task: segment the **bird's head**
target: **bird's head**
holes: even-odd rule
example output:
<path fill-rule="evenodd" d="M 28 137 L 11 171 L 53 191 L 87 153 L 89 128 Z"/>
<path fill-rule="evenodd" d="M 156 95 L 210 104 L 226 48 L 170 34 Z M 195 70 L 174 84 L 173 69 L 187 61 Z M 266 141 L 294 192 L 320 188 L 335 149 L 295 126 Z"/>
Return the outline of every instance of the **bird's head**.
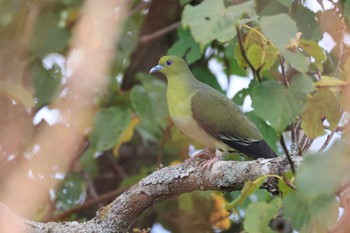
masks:
<path fill-rule="evenodd" d="M 153 67 L 150 71 L 150 73 L 160 72 L 162 73 L 169 78 L 170 77 L 180 74 L 180 73 L 189 71 L 188 65 L 186 63 L 183 59 L 177 56 L 164 56 L 160 58 L 160 59 L 157 66 Z"/>

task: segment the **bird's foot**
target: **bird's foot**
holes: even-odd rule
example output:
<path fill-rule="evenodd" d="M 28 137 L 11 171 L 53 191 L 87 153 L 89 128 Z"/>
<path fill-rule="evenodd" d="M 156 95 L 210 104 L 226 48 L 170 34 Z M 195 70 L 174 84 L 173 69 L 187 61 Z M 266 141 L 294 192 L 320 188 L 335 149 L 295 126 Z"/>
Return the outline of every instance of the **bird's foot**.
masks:
<path fill-rule="evenodd" d="M 209 168 L 213 163 L 219 160 L 219 156 L 215 156 L 210 159 L 204 162 L 203 163 L 202 167 L 205 169 Z"/>
<path fill-rule="evenodd" d="M 199 152 L 192 157 L 187 160 L 189 161 L 198 158 L 202 159 L 206 159 L 205 160 L 201 162 L 203 168 L 205 169 L 209 168 L 212 164 L 220 159 L 221 155 L 220 153 L 214 152 L 214 151 L 207 148 Z"/>
<path fill-rule="evenodd" d="M 213 151 L 210 151 L 212 150 L 205 148 L 207 149 L 204 149 L 193 156 L 192 159 L 198 158 L 198 157 L 203 159 L 212 158 L 213 156 Z"/>

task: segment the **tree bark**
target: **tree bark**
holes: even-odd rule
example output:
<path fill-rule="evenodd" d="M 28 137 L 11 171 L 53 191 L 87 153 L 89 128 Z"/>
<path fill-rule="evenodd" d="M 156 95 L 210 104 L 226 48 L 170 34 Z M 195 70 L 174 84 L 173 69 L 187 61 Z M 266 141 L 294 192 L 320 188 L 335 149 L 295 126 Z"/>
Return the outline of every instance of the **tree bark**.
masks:
<path fill-rule="evenodd" d="M 124 90 L 130 90 L 136 81 L 134 76 L 138 72 L 148 73 L 150 68 L 156 65 L 160 57 L 166 55 L 167 51 L 176 39 L 173 35 L 177 33 L 172 34 L 173 36 L 164 33 L 155 40 L 149 40 L 141 42 L 132 54 L 130 60 L 130 64 L 134 64 L 126 70 L 121 88 Z M 140 38 L 146 35 L 149 39 L 149 35 L 164 29 L 180 21 L 181 13 L 181 8 L 178 0 L 153 0 L 150 5 L 149 12 L 144 22 Z M 173 27 L 173 32 L 175 31 Z"/>
<path fill-rule="evenodd" d="M 65 232 L 86 233 L 100 232 L 107 233 L 115 232 L 120 233 L 128 232 L 138 216 L 149 207 L 162 200 L 177 196 L 181 194 L 198 190 L 217 190 L 225 192 L 237 190 L 241 190 L 245 182 L 249 180 L 254 180 L 262 175 L 272 174 L 283 175 L 289 168 L 289 164 L 285 158 L 280 157 L 273 159 L 262 159 L 251 161 L 240 162 L 236 161 L 216 161 L 211 168 L 203 168 L 202 164 L 204 160 L 201 158 L 189 159 L 178 165 L 163 168 L 154 172 L 137 183 L 114 200 L 108 205 L 98 210 L 96 216 L 92 219 L 84 223 L 72 222 L 67 222 L 57 223 L 55 222 L 43 223 L 27 220 L 14 215 L 9 211 L 5 205 L 0 205 L 0 219 L 4 219 L 12 225 L 17 227 L 15 232 L 38 233 L 50 232 L 55 233 Z M 277 192 L 277 182 L 275 178 L 267 178 L 269 179 L 261 186 L 273 194 Z M 293 161 L 297 166 L 301 161 L 302 157 L 293 157 Z M 2 228 L 1 232 L 14 232 L 13 229 L 6 231 Z"/>

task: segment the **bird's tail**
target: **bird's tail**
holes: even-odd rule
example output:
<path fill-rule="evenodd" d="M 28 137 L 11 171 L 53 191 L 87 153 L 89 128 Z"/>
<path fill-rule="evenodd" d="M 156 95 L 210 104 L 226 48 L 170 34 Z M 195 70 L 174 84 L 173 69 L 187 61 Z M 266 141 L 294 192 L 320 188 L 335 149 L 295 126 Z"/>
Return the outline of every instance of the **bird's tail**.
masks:
<path fill-rule="evenodd" d="M 253 159 L 264 158 L 272 158 L 277 157 L 277 156 L 267 143 L 263 140 L 259 141 L 254 141 L 247 144 L 241 144 L 231 140 L 224 140 L 226 139 L 222 140 L 225 144 L 229 145 L 239 151 L 245 154 L 249 157 Z"/>

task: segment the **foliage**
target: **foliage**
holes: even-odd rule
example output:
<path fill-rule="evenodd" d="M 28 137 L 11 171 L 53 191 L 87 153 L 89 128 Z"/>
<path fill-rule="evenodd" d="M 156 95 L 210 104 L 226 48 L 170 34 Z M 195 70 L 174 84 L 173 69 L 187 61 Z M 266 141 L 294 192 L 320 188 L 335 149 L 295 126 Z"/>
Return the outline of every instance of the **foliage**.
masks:
<path fill-rule="evenodd" d="M 256 114 L 262 118 L 270 122 L 271 126 L 275 129 L 278 134 L 284 131 L 286 127 L 293 119 L 295 117 L 303 111 L 306 102 L 306 98 L 307 94 L 313 90 L 312 83 L 309 77 L 304 75 L 294 76 L 288 89 L 275 80 L 268 80 L 257 85 L 255 87 L 251 94 L 253 100 L 252 105 L 255 109 Z M 275 106 L 272 112 L 270 106 Z"/>
<path fill-rule="evenodd" d="M 142 71 L 151 69 L 141 55 L 147 51 L 147 60 L 153 58 L 149 52 L 162 51 L 185 58 L 197 79 L 224 93 L 228 89 L 219 84 L 216 72 L 208 68 L 209 62 L 215 62 L 222 66 L 222 74 L 229 83 L 237 76 L 252 76 L 248 87 L 238 91 L 232 100 L 242 107 L 250 97 L 252 110 L 246 114 L 258 127 L 266 141 L 276 153 L 281 154 L 284 148 L 278 143 L 283 136 L 305 160 L 296 170 L 296 174 L 288 173 L 283 176 L 266 176 L 245 183 L 242 191 L 225 194 L 195 192 L 158 204 L 137 223 L 140 229 L 151 227 L 155 221 L 173 232 L 183 232 L 189 229 L 193 232 L 204 232 L 215 228 L 222 232 L 273 232 L 269 226 L 270 220 L 282 215 L 291 221 L 293 228 L 299 232 L 325 232 L 336 221 L 339 205 L 335 197 L 335 191 L 348 175 L 349 160 L 345 136 L 335 144 L 330 143 L 327 151 L 315 153 L 308 150 L 313 142 L 319 142 L 316 150 L 328 144 L 332 136 L 348 122 L 345 92 L 348 79 L 345 72 L 349 54 L 343 38 L 350 20 L 350 1 L 330 1 L 331 8 L 324 8 L 323 1 L 314 1 L 320 10 L 314 12 L 299 1 L 284 0 L 242 1 L 207 0 L 201 1 L 179 0 L 181 7 L 161 5 L 171 16 L 178 9 L 176 20 L 180 19 L 181 26 L 166 35 L 167 43 L 158 43 L 159 36 L 148 42 L 141 41 L 144 35 L 159 30 L 156 23 L 167 21 L 166 17 L 157 19 L 152 13 L 155 6 L 146 1 L 134 0 L 131 10 L 123 25 L 110 71 L 110 82 L 106 91 L 96 101 L 95 114 L 86 144 L 78 162 L 66 174 L 61 186 L 54 194 L 55 208 L 52 212 L 66 211 L 92 198 L 89 191 L 96 188 L 99 195 L 132 185 L 154 170 L 158 161 L 166 166 L 188 157 L 188 150 L 190 143 L 198 149 L 202 147 L 179 132 L 169 119 L 166 98 L 166 82 Z M 57 62 L 48 67 L 44 61 L 51 54 L 61 54 L 67 59 L 71 37 L 82 8 L 82 0 L 44 1 L 17 1 L 0 1 L 0 43 L 5 49 L 0 50 L 0 62 L 16 69 L 7 75 L 5 68 L 0 81 L 0 94 L 12 105 L 18 104 L 28 112 L 35 113 L 44 106 L 53 106 L 64 94 L 69 71 Z M 259 188 L 266 179 L 278 179 L 280 195 L 274 197 Z M 336 42 L 335 48 L 330 48 L 319 43 L 326 32 Z M 32 36 L 18 33 L 29 29 L 24 26 L 30 17 L 38 17 L 33 21 Z M 124 89 L 122 84 L 131 81 L 131 89 Z M 228 218 L 224 204 L 235 218 Z M 329 137 L 326 142 L 320 140 L 325 133 Z M 15 113 L 9 112 L 9 118 L 17 119 Z M 85 218 L 84 212 L 72 217 Z M 37 15 L 29 14 L 33 8 L 37 10 Z M 95 213 L 96 206 L 90 212 Z"/>

